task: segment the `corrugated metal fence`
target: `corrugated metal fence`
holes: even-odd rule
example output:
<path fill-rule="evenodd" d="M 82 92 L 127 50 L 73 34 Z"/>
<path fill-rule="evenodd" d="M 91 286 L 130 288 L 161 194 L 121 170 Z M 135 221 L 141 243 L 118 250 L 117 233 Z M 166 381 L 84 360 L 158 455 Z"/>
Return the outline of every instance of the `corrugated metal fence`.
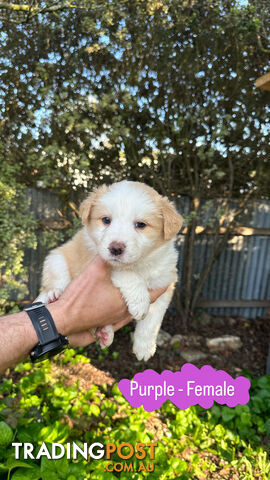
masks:
<path fill-rule="evenodd" d="M 199 304 L 207 308 L 210 313 L 217 315 L 237 315 L 249 318 L 266 315 L 266 301 L 262 305 L 261 301 L 270 300 L 270 234 L 260 229 L 270 229 L 270 201 L 256 202 L 248 205 L 248 214 L 243 215 L 242 225 L 255 229 L 252 235 L 236 235 L 231 238 L 223 252 L 213 266 L 210 274 L 204 286 Z M 51 221 L 60 219 L 58 214 L 59 202 L 57 196 L 49 192 L 42 190 L 29 189 L 28 194 L 31 202 L 30 209 L 38 219 Z M 39 240 L 37 250 L 28 250 L 25 255 L 25 262 L 29 270 L 29 288 L 33 299 L 38 292 L 41 266 L 46 253 Z M 213 242 L 213 235 L 203 233 L 196 236 L 193 274 L 195 279 L 201 271 L 210 254 Z M 209 205 L 205 202 L 199 222 L 203 227 L 207 226 L 216 207 L 213 203 Z M 184 235 L 179 235 L 179 278 L 181 286 L 181 267 L 183 263 L 184 247 Z M 190 210 L 189 198 L 183 197 L 177 202 L 180 213 L 188 214 Z M 249 306 L 251 299 L 254 306 Z M 236 201 L 231 207 L 235 209 Z"/>
<path fill-rule="evenodd" d="M 59 219 L 59 215 L 57 211 L 60 207 L 60 203 L 58 197 L 54 194 L 45 190 L 27 189 L 27 196 L 29 203 L 29 213 L 33 214 L 35 218 L 41 221 L 44 220 L 50 220 Z M 36 249 L 28 249 L 25 251 L 24 262 L 28 269 L 28 282 L 30 297 L 35 300 L 39 292 L 42 267 L 44 259 L 47 253 L 47 249 L 45 248 L 41 239 L 41 229 L 36 232 L 37 240 L 37 245 Z"/>

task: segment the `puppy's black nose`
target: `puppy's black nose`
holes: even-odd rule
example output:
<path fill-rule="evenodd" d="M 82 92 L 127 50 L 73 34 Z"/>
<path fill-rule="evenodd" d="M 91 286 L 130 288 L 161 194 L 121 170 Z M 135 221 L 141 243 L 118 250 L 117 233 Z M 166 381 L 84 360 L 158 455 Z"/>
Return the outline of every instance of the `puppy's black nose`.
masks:
<path fill-rule="evenodd" d="M 125 244 L 121 242 L 112 242 L 108 247 L 111 254 L 115 256 L 119 256 L 120 255 L 124 252 L 125 248 Z"/>

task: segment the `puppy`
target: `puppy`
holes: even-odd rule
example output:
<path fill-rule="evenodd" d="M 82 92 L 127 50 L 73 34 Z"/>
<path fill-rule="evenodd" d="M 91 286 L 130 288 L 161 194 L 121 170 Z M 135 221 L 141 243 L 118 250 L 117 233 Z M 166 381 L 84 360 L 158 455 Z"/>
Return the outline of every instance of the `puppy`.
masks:
<path fill-rule="evenodd" d="M 104 185 L 94 190 L 81 204 L 80 211 L 83 227 L 70 241 L 51 251 L 45 260 L 42 277 L 42 291 L 38 299 L 46 304 L 58 298 L 71 280 L 80 273 L 95 256 L 99 255 L 112 266 L 111 278 L 114 285 L 119 288 L 133 318 L 137 321 L 134 335 L 133 350 L 138 359 L 147 361 L 156 351 L 156 340 L 163 318 L 172 296 L 176 277 L 177 252 L 174 245 L 175 237 L 182 225 L 182 218 L 167 198 L 160 195 L 152 188 L 142 183 L 125 180 L 108 186 Z M 109 326 L 97 330 L 96 335 L 102 347 L 110 345 L 113 340 L 113 329 Z M 170 287 L 151 306 L 148 290 L 166 286 Z"/>

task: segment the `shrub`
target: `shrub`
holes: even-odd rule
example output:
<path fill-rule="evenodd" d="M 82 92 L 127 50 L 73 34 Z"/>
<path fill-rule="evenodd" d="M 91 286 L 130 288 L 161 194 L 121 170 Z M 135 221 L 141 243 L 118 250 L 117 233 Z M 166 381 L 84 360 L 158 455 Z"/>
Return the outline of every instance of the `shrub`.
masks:
<path fill-rule="evenodd" d="M 267 440 L 269 436 L 270 399 L 270 378 L 266 376 L 252 381 L 251 400 L 249 404 L 231 409 L 227 407 L 214 405 L 211 409 L 205 410 L 197 406 L 181 411 L 168 401 L 154 415 L 146 412 L 142 407 L 136 409 L 132 408 L 120 393 L 116 383 L 112 388 L 105 385 L 99 387 L 92 385 L 90 389 L 85 390 L 77 382 L 69 381 L 69 369 L 74 364 L 90 363 L 88 359 L 82 355 L 74 355 L 74 351 L 69 350 L 58 360 L 61 364 L 46 362 L 40 366 L 32 366 L 28 363 L 21 364 L 16 368 L 15 375 L 20 377 L 16 383 L 11 377 L 4 378 L 0 386 L 0 479 L 25 480 L 94 479 L 133 479 L 148 478 L 160 480 L 177 478 L 183 480 L 209 478 L 231 478 L 234 472 L 238 472 L 238 478 L 246 480 L 256 478 L 266 480 L 270 472 L 270 465 L 267 455 Z M 65 459 L 49 460 L 43 456 L 41 461 L 25 459 L 16 460 L 11 441 L 34 443 L 36 452 L 44 441 L 48 446 L 54 442 L 65 444 L 74 441 L 78 444 L 82 442 L 92 443 L 97 441 L 103 443 L 113 442 L 118 445 L 122 442 L 129 442 L 133 445 L 139 442 L 147 443 L 156 440 L 155 429 L 149 427 L 149 421 L 154 418 L 162 425 L 157 442 L 154 461 L 155 467 L 154 472 L 106 472 L 105 467 L 108 461 L 103 459 L 87 461 L 81 458 L 75 461 Z M 132 462 L 134 469 L 138 468 L 138 461 L 133 457 Z M 112 461 L 123 463 L 124 461 L 113 455 Z"/>
<path fill-rule="evenodd" d="M 35 226 L 35 221 L 28 211 L 28 206 L 23 188 L 15 185 L 8 174 L 5 177 L 1 171 L 0 190 L 0 286 L 1 290 L 0 307 L 0 314 L 10 311 L 15 311 L 17 303 L 24 298 L 27 292 L 27 277 L 26 270 L 23 265 L 24 254 L 25 248 L 30 247 L 34 248 L 36 244 L 36 239 L 34 230 Z"/>

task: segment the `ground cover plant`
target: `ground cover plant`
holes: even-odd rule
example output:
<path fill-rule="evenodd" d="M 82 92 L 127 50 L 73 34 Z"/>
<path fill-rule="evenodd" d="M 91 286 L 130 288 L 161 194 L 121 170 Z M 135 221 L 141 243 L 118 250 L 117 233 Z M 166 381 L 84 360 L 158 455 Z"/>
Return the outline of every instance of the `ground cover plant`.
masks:
<path fill-rule="evenodd" d="M 210 410 L 204 410 L 199 407 L 191 407 L 184 411 L 177 409 L 169 400 L 156 413 L 146 413 L 143 408 L 133 409 L 120 393 L 114 380 L 93 367 L 86 356 L 69 350 L 54 362 L 46 362 L 40 366 L 33 366 L 29 363 L 20 364 L 14 371 L 5 375 L 0 385 L 0 480 L 45 480 L 122 479 L 177 479 L 181 480 L 196 479 L 268 479 L 270 474 L 269 449 L 270 425 L 270 376 L 265 376 L 252 380 L 251 399 L 248 405 L 238 406 L 233 409 L 215 404 Z M 122 471 L 106 471 L 107 459 L 85 461 L 80 456 L 77 461 L 65 459 L 50 460 L 43 456 L 40 460 L 22 459 L 16 461 L 12 442 L 33 442 L 36 453 L 44 441 L 48 445 L 55 442 L 64 444 L 75 441 L 79 446 L 84 442 L 116 443 L 129 442 L 133 445 L 139 442 L 146 443 L 156 441 L 155 459 L 151 461 L 148 452 L 144 462 L 144 468 L 154 462 L 155 466 L 153 473 L 143 470 L 138 472 L 141 462 L 134 457 L 130 460 L 123 460 L 113 453 L 112 460 Z M 96 375 L 98 385 L 83 379 L 90 375 Z M 125 463 L 132 464 L 133 471 L 124 471 Z"/>

